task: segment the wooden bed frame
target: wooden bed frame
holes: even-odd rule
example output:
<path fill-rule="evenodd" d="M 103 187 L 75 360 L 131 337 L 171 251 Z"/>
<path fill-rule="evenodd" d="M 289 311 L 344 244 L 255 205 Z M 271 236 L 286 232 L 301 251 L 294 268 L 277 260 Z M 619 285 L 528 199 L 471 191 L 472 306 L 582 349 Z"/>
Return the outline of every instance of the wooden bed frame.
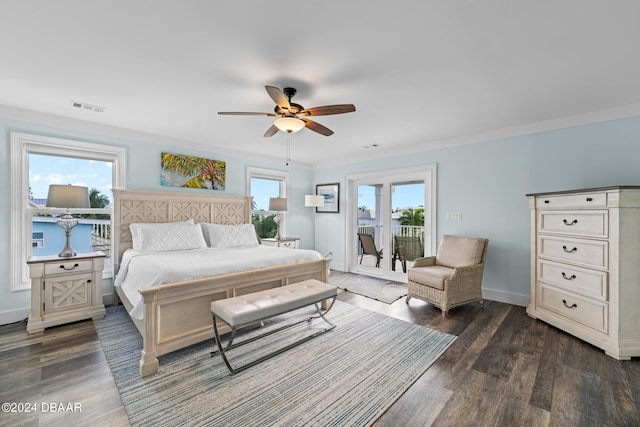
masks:
<path fill-rule="evenodd" d="M 329 259 L 316 260 L 222 275 L 181 282 L 149 287 L 140 291 L 144 302 L 144 316 L 142 320 L 132 319 L 143 339 L 143 346 L 140 362 L 140 375 L 145 376 L 158 372 L 159 366 L 157 357 L 202 341 L 212 339 L 214 335 L 210 306 L 211 301 L 237 296 L 311 279 L 327 282 Z M 114 274 L 118 271 L 124 251 L 132 246 L 129 224 L 142 222 L 151 223 L 180 221 L 193 218 L 195 222 L 204 222 L 222 224 L 239 224 L 251 222 L 251 197 L 210 195 L 202 195 L 191 193 L 114 190 L 114 225 L 112 240 L 114 247 Z M 120 289 L 116 289 L 118 297 L 129 312 L 132 308 L 132 304 Z M 221 322 L 219 326 L 221 333 L 227 332 L 228 327 Z"/>

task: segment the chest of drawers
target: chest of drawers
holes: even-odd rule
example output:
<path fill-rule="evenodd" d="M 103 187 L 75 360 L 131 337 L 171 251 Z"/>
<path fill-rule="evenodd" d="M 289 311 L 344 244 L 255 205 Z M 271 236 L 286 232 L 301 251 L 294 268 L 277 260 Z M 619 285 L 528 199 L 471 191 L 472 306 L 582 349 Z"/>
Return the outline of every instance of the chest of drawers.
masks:
<path fill-rule="evenodd" d="M 532 317 L 542 320 L 602 349 L 610 356 L 620 360 L 640 356 L 640 187 L 627 186 L 532 194 L 527 194 L 531 216 L 531 300 L 526 312 Z"/>
<path fill-rule="evenodd" d="M 104 317 L 105 309 L 102 299 L 102 274 L 104 267 L 105 254 L 101 252 L 80 253 L 75 256 L 62 258 L 57 255 L 29 257 L 28 262 L 31 281 L 31 312 L 26 329 L 30 333 L 38 333 L 49 327 L 84 319 Z"/>

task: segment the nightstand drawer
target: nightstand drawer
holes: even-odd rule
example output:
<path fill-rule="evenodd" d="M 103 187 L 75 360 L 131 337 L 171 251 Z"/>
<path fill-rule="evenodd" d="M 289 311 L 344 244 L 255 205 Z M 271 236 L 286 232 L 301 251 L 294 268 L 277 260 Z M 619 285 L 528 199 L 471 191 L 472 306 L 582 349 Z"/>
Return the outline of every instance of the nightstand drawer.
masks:
<path fill-rule="evenodd" d="M 282 239 L 267 238 L 263 238 L 261 241 L 263 245 L 268 246 L 278 247 L 282 248 L 297 249 L 299 244 L 299 238 L 291 237 L 287 237 Z"/>
<path fill-rule="evenodd" d="M 88 272 L 92 271 L 93 265 L 92 260 L 70 260 L 68 261 L 54 262 L 45 264 L 45 275 L 58 274 L 72 273 L 83 272 Z"/>
<path fill-rule="evenodd" d="M 578 208 L 601 207 L 607 207 L 607 194 L 603 192 L 601 193 L 588 193 L 565 195 L 556 195 L 540 196 L 536 197 L 536 205 L 538 209 L 542 209 L 553 208 L 551 209 L 574 207 Z"/>
<path fill-rule="evenodd" d="M 606 301 L 608 297 L 607 280 L 608 274 L 607 272 L 573 266 L 567 264 L 557 263 L 541 259 L 538 263 L 538 276 L 540 280 L 548 284 L 560 287 L 572 292 L 596 299 Z"/>
<path fill-rule="evenodd" d="M 538 253 L 540 257 L 554 259 L 596 268 L 604 269 L 608 269 L 608 242 L 595 240 L 565 238 L 553 236 L 546 236 L 540 235 L 538 239 Z"/>
<path fill-rule="evenodd" d="M 549 310 L 569 319 L 571 319 L 603 333 L 608 333 L 608 304 L 604 302 L 598 301 L 583 297 L 574 293 L 568 292 L 539 283 L 538 286 L 538 305 L 542 308 Z"/>
<path fill-rule="evenodd" d="M 607 238 L 609 233 L 608 226 L 608 211 L 604 210 L 578 210 L 574 211 L 539 211 L 539 227 L 538 229 L 540 233 L 553 233 L 580 236 L 600 238 Z"/>

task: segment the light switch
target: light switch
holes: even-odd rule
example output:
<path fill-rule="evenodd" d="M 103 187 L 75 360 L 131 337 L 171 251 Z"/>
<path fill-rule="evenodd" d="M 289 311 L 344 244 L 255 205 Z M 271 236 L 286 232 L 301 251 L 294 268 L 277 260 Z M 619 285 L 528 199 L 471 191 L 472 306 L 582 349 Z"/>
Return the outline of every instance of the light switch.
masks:
<path fill-rule="evenodd" d="M 447 220 L 450 221 L 462 221 L 462 213 L 460 212 L 448 212 L 447 215 Z"/>

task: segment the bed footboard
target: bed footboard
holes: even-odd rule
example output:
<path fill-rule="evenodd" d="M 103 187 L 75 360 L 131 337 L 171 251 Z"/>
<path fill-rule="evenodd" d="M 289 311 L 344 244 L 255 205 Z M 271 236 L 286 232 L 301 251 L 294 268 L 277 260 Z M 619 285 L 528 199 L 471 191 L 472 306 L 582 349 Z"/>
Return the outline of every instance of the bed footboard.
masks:
<path fill-rule="evenodd" d="M 184 282 L 174 283 L 147 288 L 140 291 L 144 302 L 144 321 L 135 324 L 143 337 L 143 347 L 140 362 L 140 375 L 145 376 L 156 373 L 159 368 L 158 356 L 213 338 L 214 333 L 211 321 L 210 303 L 215 300 L 233 297 L 294 283 L 313 278 L 327 283 L 329 259 L 316 260 L 222 275 Z M 228 327 L 223 323 L 218 324 L 221 333 L 227 333 Z"/>

